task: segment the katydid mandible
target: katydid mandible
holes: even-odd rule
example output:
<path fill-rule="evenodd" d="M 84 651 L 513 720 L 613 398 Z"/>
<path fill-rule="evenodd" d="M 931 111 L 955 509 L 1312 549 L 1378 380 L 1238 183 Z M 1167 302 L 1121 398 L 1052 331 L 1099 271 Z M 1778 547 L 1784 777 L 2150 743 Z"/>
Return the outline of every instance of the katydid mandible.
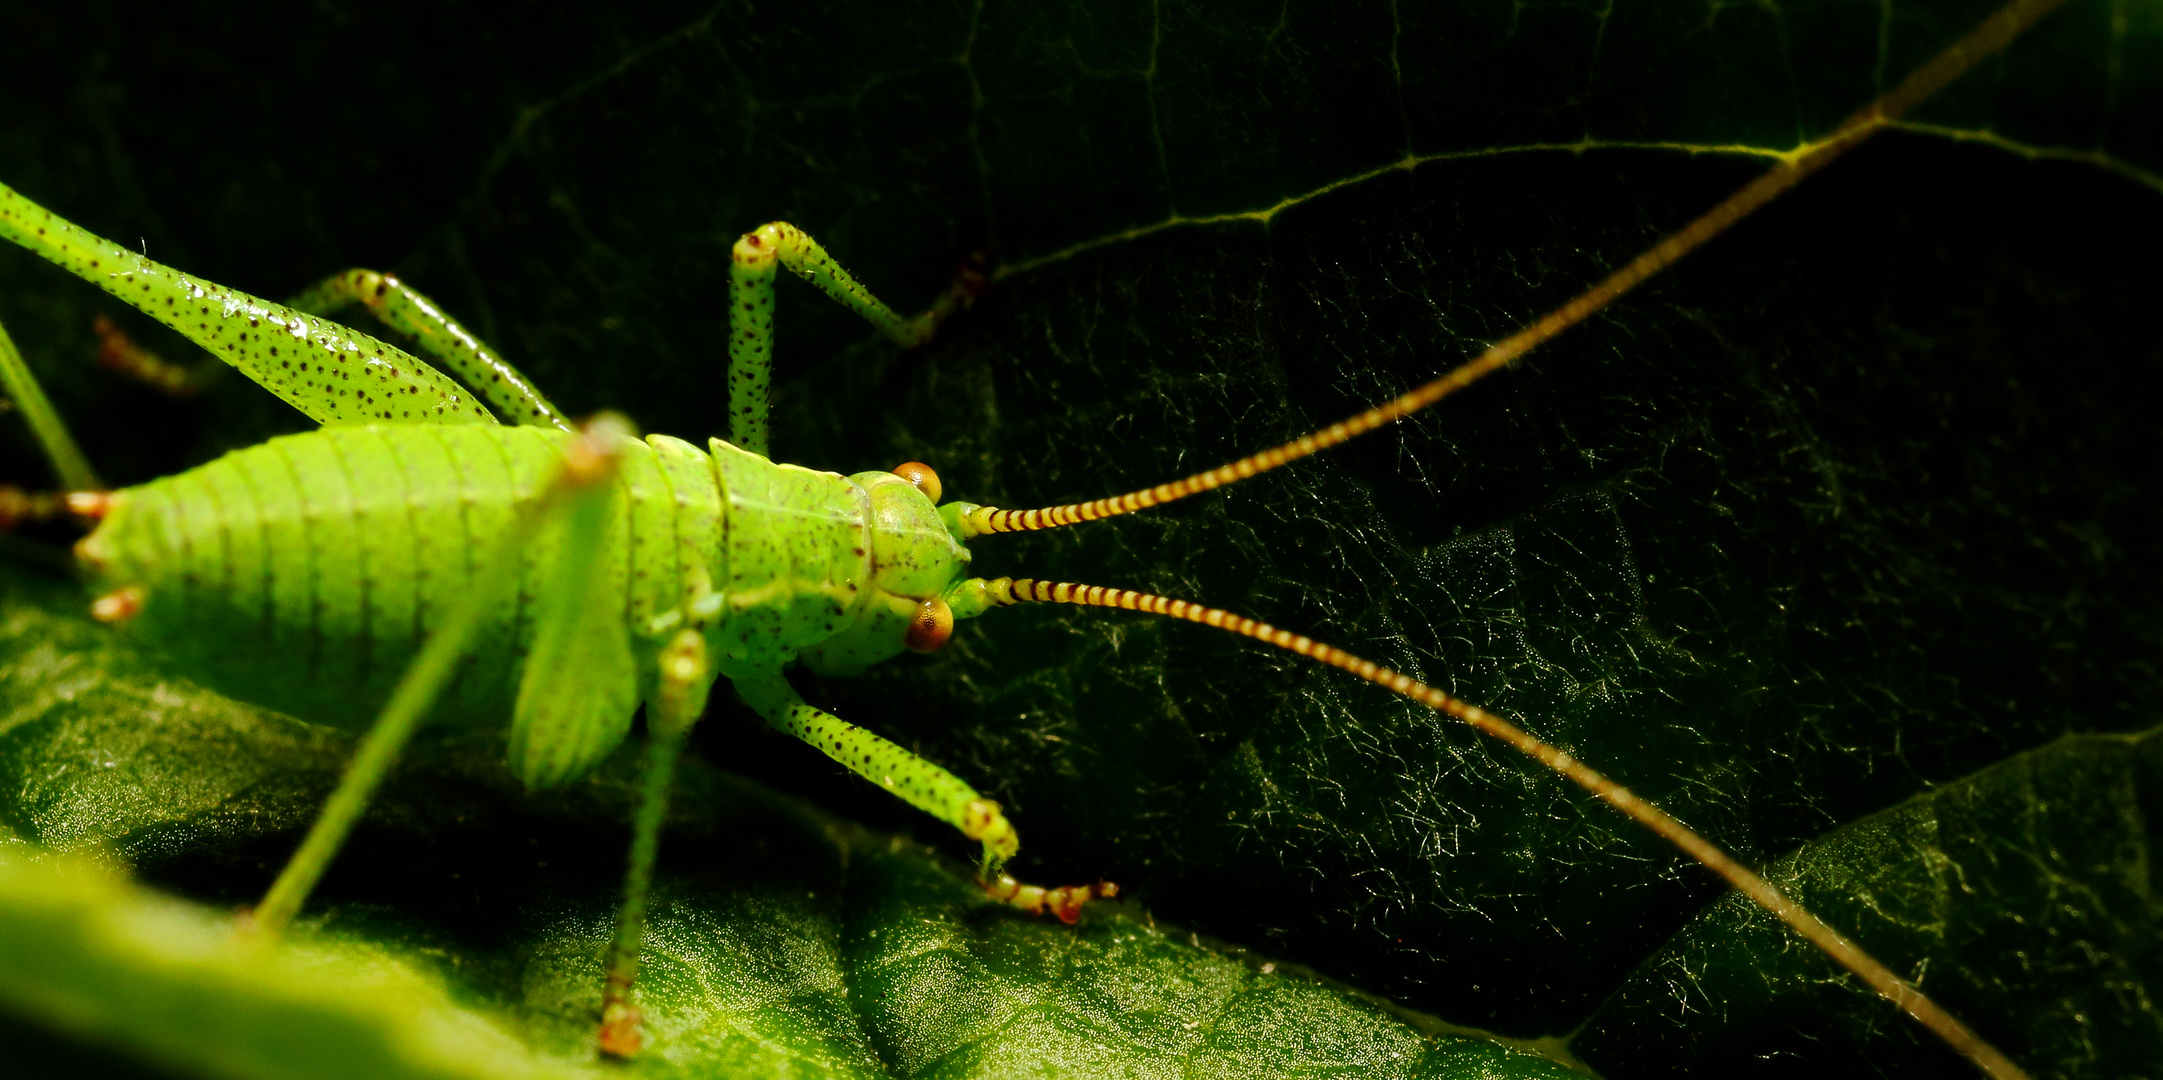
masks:
<path fill-rule="evenodd" d="M 784 264 L 906 346 L 920 344 L 975 291 L 967 278 L 920 317 L 903 319 L 860 287 L 805 233 L 779 222 L 748 233 L 736 244 L 730 294 L 731 438 L 700 448 L 662 435 L 635 442 L 606 420 L 577 433 L 526 379 L 418 293 L 379 273 L 351 270 L 284 306 L 186 276 L 85 232 L 0 186 L 0 232 L 176 328 L 326 426 L 107 496 L 3 337 L 0 368 L 84 515 L 103 520 L 77 550 L 109 587 L 95 609 L 193 666 L 208 685 L 312 719 L 369 729 L 345 781 L 254 917 L 273 932 L 293 916 L 418 722 L 493 723 L 510 715 L 509 762 L 527 785 L 543 788 L 583 776 L 625 740 L 637 704 L 646 702 L 652 739 L 604 1006 L 602 1049 L 623 1056 L 638 1048 L 638 1018 L 630 999 L 648 887 L 674 762 L 714 680 L 725 676 L 762 716 L 982 843 L 981 876 L 993 898 L 1071 920 L 1109 884 L 1041 889 L 1002 873 L 1019 840 L 998 806 L 946 771 L 802 701 L 782 674 L 789 663 L 843 675 L 910 649 L 937 649 L 957 619 L 1027 600 L 1143 609 L 1225 628 L 1343 668 L 1499 737 L 1603 798 L 1713 869 L 1994 1075 L 2021 1076 L 2020 1069 L 1839 934 L 1659 809 L 1497 716 L 1344 651 L 1216 609 L 1124 590 L 965 576 L 969 540 L 984 534 L 1063 525 L 1138 510 L 1269 470 L 1421 410 L 1588 316 L 1831 159 L 2055 5 L 2047 1 L 2012 6 L 1895 92 L 1550 316 L 1433 383 L 1292 443 L 1190 478 L 1091 503 L 1019 512 L 945 502 L 935 473 L 918 463 L 845 477 L 773 463 L 764 454 L 773 277 Z M 412 337 L 474 392 L 413 355 L 319 317 L 355 303 Z"/>

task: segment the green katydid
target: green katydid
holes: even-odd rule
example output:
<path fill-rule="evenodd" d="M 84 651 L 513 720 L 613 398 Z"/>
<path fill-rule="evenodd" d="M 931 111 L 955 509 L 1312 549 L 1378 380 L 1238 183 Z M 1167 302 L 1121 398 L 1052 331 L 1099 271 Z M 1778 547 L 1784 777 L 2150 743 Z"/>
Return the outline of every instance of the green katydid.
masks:
<path fill-rule="evenodd" d="M 702 696 L 688 691 L 700 687 L 699 663 L 687 659 L 688 669 L 673 678 L 662 673 L 677 658 L 669 652 L 669 643 L 678 639 L 667 634 L 685 625 L 685 621 L 701 617 L 700 605 L 711 604 L 717 596 L 748 595 L 748 590 L 732 594 L 728 589 L 715 589 L 710 581 L 708 591 L 702 592 L 693 585 L 687 587 L 685 603 L 676 621 L 670 621 L 671 612 L 659 599 L 644 600 L 634 592 L 628 593 L 628 619 L 630 627 L 650 630 L 643 654 L 631 656 L 613 655 L 597 658 L 593 665 L 569 665 L 553 670 L 544 665 L 530 664 L 523 670 L 526 689 L 518 693 L 518 717 L 514 722 L 513 759 L 530 782 L 549 782 L 573 774 L 590 763 L 595 753 L 602 752 L 623 734 L 622 725 L 628 718 L 627 703 L 642 695 L 657 703 L 671 694 L 692 698 Z M 301 398 L 315 407 L 303 406 L 311 415 L 328 422 L 372 419 L 391 422 L 426 418 L 422 414 L 433 412 L 439 418 L 470 415 L 478 419 L 487 415 L 480 407 L 418 360 L 391 353 L 376 354 L 385 357 L 379 364 L 366 353 L 375 344 L 361 336 L 342 336 L 343 332 L 312 321 L 304 321 L 295 341 L 304 336 L 313 346 L 341 351 L 356 365 L 353 373 L 344 373 L 335 365 L 326 372 L 319 356 L 312 371 L 305 366 L 296 374 L 281 377 L 278 365 L 291 362 L 290 357 L 273 363 L 269 352 L 254 355 L 266 384 L 289 395 L 288 399 Z M 1440 384 L 1422 400 L 1401 400 L 1393 412 L 1375 413 L 1325 432 L 1320 438 L 1307 440 L 1292 450 L 1279 450 L 1256 461 L 1244 462 L 1179 485 L 1167 485 L 1117 501 L 1108 500 L 1075 508 L 1071 514 L 1059 510 L 1014 514 L 970 508 L 958 508 L 945 516 L 943 534 L 958 547 L 960 541 L 979 532 L 1006 531 L 1009 526 L 1032 524 L 1045 519 L 1060 524 L 1062 518 L 1090 518 L 1106 512 L 1120 512 L 1185 494 L 1189 491 L 1214 486 L 1230 478 L 1248 475 L 1394 419 L 1439 397 L 1449 389 L 1469 381 L 1478 371 L 1491 370 L 1521 352 L 1520 348 L 1513 352 L 1499 351 L 1490 355 L 1485 366 L 1446 385 Z M 793 244 L 802 266 L 791 265 L 800 271 L 808 268 L 806 275 L 841 298 L 869 314 L 897 339 L 909 340 L 918 335 L 919 329 L 928 323 L 899 320 L 858 290 L 836 270 L 829 272 L 824 269 L 816 248 L 798 234 L 770 226 L 774 231 L 751 234 L 746 241 L 756 251 L 763 245 L 768 250 L 778 247 L 786 252 Z M 760 306 L 767 287 L 757 279 L 762 269 L 765 281 L 771 281 L 772 263 L 770 256 L 762 268 L 756 265 L 758 259 L 740 257 L 738 264 L 751 283 L 742 287 L 732 306 L 753 305 L 748 311 L 752 325 L 738 331 L 738 337 L 732 340 L 732 349 L 740 348 L 751 356 L 739 357 L 738 365 L 732 369 L 732 386 L 744 392 L 741 397 L 755 398 L 764 374 L 764 352 L 768 343 L 767 324 Z M 831 719 L 808 709 L 782 692 L 771 679 L 761 679 L 769 670 L 750 660 L 768 660 L 772 657 L 747 655 L 728 659 L 716 665 L 722 673 L 743 674 L 739 686 L 750 700 L 771 718 L 784 713 L 795 719 L 802 733 L 816 741 L 822 738 L 854 738 L 857 733 L 842 731 L 832 726 Z M 1065 599 L 1076 593 L 1065 587 L 1043 587 L 1030 583 L 985 582 L 958 590 L 949 585 L 935 594 L 946 599 L 958 615 L 975 615 L 990 605 L 1018 599 Z M 356 600 L 335 614 L 361 626 L 356 639 L 373 643 L 383 639 L 374 636 L 376 627 L 409 619 L 417 630 L 429 624 L 430 617 L 417 587 L 412 603 L 406 607 L 380 611 L 369 606 L 370 585 L 364 568 L 353 581 L 351 591 Z M 489 402 L 518 416 L 523 423 L 534 420 L 559 421 L 560 416 L 528 388 L 518 388 L 514 370 L 491 361 L 483 361 L 484 366 L 458 372 L 471 383 L 476 383 L 486 393 L 490 387 L 480 376 L 510 376 L 512 388 L 501 395 L 489 394 Z M 805 651 L 802 655 L 815 663 L 822 663 L 830 670 L 843 670 L 875 659 L 877 650 L 898 651 L 898 636 L 890 631 L 912 624 L 909 613 L 900 609 L 909 605 L 896 605 L 880 614 L 881 643 L 856 652 L 856 641 L 829 646 L 830 652 Z M 596 582 L 619 572 L 614 569 L 605 571 L 591 567 L 539 567 L 529 574 L 542 580 L 561 579 L 560 583 L 538 598 L 542 612 L 550 612 L 559 607 L 563 610 L 590 611 L 594 605 L 573 603 L 569 598 L 583 595 L 580 590 L 600 588 Z M 184 279 L 175 279 L 173 286 L 194 293 L 181 299 L 202 302 L 197 313 L 207 318 L 214 314 L 228 326 L 236 326 L 230 320 L 243 315 L 254 317 L 260 302 L 229 291 L 205 285 L 191 285 Z M 309 449 L 298 452 L 319 454 L 324 476 L 342 460 L 350 470 L 352 459 L 365 453 L 359 448 L 371 438 L 390 446 L 397 440 L 383 436 L 382 431 L 371 430 L 369 435 L 336 433 L 308 444 Z M 755 426 L 757 412 L 746 412 L 739 406 L 731 412 L 738 414 L 732 420 L 732 432 L 737 446 L 755 452 L 742 458 L 725 459 L 743 470 L 746 484 L 779 474 L 760 472 L 762 466 L 746 459 L 764 450 L 764 439 Z M 514 452 L 531 455 L 524 460 L 528 471 L 521 480 L 510 485 L 528 492 L 538 489 L 540 479 L 546 475 L 543 465 L 553 460 L 554 443 L 520 434 L 523 444 L 514 444 L 507 435 L 499 447 L 521 445 L 525 448 Z M 1121 606 L 1146 607 L 1178 615 L 1194 616 L 1214 624 L 1229 621 L 1222 614 L 1128 593 L 1089 593 L 1090 603 L 1101 597 Z M 395 676 L 398 665 L 381 661 L 381 657 L 369 654 L 358 657 L 330 657 L 326 655 L 311 658 L 311 662 L 322 664 L 350 664 L 351 678 L 364 682 L 372 678 L 386 684 Z M 101 550 L 112 549 L 103 556 L 117 566 L 125 564 L 129 542 L 120 538 L 126 534 L 122 526 L 129 519 L 127 506 L 111 517 L 110 532 L 101 532 L 104 541 L 92 541 L 87 550 L 93 558 L 99 558 Z M 1000 830 L 997 820 L 982 818 L 972 821 L 966 808 L 973 802 L 963 799 L 960 825 L 986 841 L 987 863 L 996 864 L 1004 853 L 1002 846 L 1008 834 Z M 563 723 L 581 737 L 574 739 L 560 739 L 538 734 L 557 730 L 543 707 L 582 697 L 587 690 L 593 690 L 594 705 L 585 707 L 586 711 Z M 1282 634 L 1264 632 L 1263 637 L 1294 647 L 1298 651 L 1319 655 L 1329 661 L 1370 676 L 1376 675 L 1372 665 Z M 581 514 L 591 517 L 591 501 L 574 501 L 563 505 L 587 508 L 583 510 L 565 510 L 562 515 L 568 520 L 536 522 L 535 528 L 564 529 L 563 537 L 570 538 L 580 535 L 576 530 L 583 528 L 590 532 L 598 527 L 589 522 L 581 526 Z M 146 606 L 142 595 L 131 596 L 123 590 L 110 595 L 107 611 L 115 617 L 129 614 L 134 607 L 141 606 L 146 620 L 155 616 L 161 606 L 153 591 Z M 874 499 L 879 491 L 889 491 L 909 505 L 909 511 L 922 520 L 921 509 L 906 497 L 909 492 L 923 490 L 927 485 L 915 482 L 902 485 L 879 479 L 864 481 L 859 478 Z M 673 475 L 665 471 L 672 465 L 640 460 L 637 456 L 642 450 L 616 451 L 623 454 L 623 468 L 633 471 L 644 470 L 646 477 L 668 479 Z M 540 628 L 532 631 L 535 650 L 548 649 L 548 629 L 565 624 L 565 617 L 559 614 L 543 614 L 535 620 Z M 105 257 L 130 260 L 135 269 L 131 273 L 138 278 L 165 272 L 144 260 L 137 262 L 123 250 L 107 245 Z M 640 672 L 635 677 L 639 684 L 635 690 L 625 691 L 622 680 L 592 680 L 591 667 L 614 672 L 629 670 Z M 347 281 L 348 295 L 362 299 L 377 284 L 369 278 L 352 278 Z M 264 582 L 255 595 L 266 610 L 275 610 L 278 600 L 275 584 Z M 293 888 L 287 888 L 269 908 L 274 913 L 297 904 L 299 899 Z M 396 657 L 411 653 L 416 641 L 409 639 L 383 650 L 385 655 Z M 837 757 L 845 759 L 857 752 L 859 747 L 876 745 L 851 741 L 848 746 L 832 745 Z M 275 683 L 253 682 L 249 684 L 259 696 L 275 696 L 279 692 Z M 955 804 L 954 792 L 944 792 L 937 795 L 927 795 L 925 799 L 951 809 Z M 594 546 L 567 539 L 558 542 L 557 547 L 571 551 L 587 551 Z M 1384 673 L 1380 680 L 1401 691 L 1424 691 L 1408 683 L 1391 679 Z M 208 492 L 221 480 L 208 475 L 188 474 Z M 326 700 L 306 704 L 321 705 L 324 718 L 331 718 L 341 702 Z M 438 352 L 439 358 L 455 362 L 462 344 Z M 1477 709 L 1453 708 L 1461 716 L 1479 722 L 1477 717 L 1485 717 Z M 1451 708 L 1448 700 L 1430 693 L 1422 699 L 1444 708 Z M 400 443 L 388 452 L 401 462 L 409 448 Z M 746 613 L 766 613 L 771 609 L 747 603 L 741 610 Z M 890 591 L 887 595 L 928 601 L 931 597 L 921 597 L 911 593 Z M 875 772 L 885 772 L 892 759 L 877 757 Z M 520 632 L 514 615 L 507 640 L 516 641 Z M 293 316 L 281 313 L 275 317 L 288 328 L 294 325 Z M 640 844 L 648 844 L 653 830 L 642 825 Z M 737 475 L 730 472 L 731 463 L 717 465 L 723 476 L 734 479 Z M 918 535 L 937 540 L 942 534 L 927 527 Z M 682 452 L 675 449 L 661 450 L 668 443 L 655 443 L 656 455 Z M 620 573 L 629 576 L 636 557 L 625 555 L 628 561 Z M 568 682 L 556 672 L 580 671 L 576 679 Z M 620 519 L 635 522 L 639 511 L 631 508 Z M 579 647 L 579 642 L 568 641 L 556 646 L 570 651 Z M 831 549 L 830 537 L 805 543 L 823 545 L 823 549 Z M 292 454 L 299 442 L 275 444 L 286 448 L 283 453 Z M 1787 171 L 1797 176 L 1807 170 L 1802 165 L 1789 166 Z M 356 532 L 356 550 L 366 550 L 363 538 Z M 235 352 L 246 353 L 249 345 L 228 345 Z M 749 667 L 730 670 L 730 662 L 751 663 Z M 860 616 L 855 626 L 868 626 L 858 612 L 852 609 L 847 614 Z M 455 325 L 445 321 L 440 324 L 455 337 Z M 462 432 L 493 429 L 474 427 L 448 429 Z M 356 472 L 349 475 L 356 486 L 364 477 Z M 503 705 L 500 697 L 494 701 L 482 700 L 481 705 Z M 263 344 L 259 338 L 255 344 L 264 349 L 277 348 L 276 344 Z M 563 655 L 587 659 L 586 654 L 566 651 Z M 205 321 L 197 325 L 206 332 L 215 324 Z M 638 482 L 635 476 L 626 482 L 626 488 L 635 488 Z M 665 775 L 665 764 L 655 766 L 656 775 Z M 89 267 L 86 276 L 102 272 L 100 267 Z M 273 308 L 261 305 L 261 314 L 267 317 Z M 449 460 L 465 460 L 458 453 L 449 453 Z M 733 484 L 727 488 L 732 498 L 739 488 Z M 187 317 L 180 317 L 178 323 L 185 332 Z M 300 618 L 297 606 L 290 615 L 292 621 Z M 495 662 L 508 665 L 510 658 L 499 657 Z M 322 602 L 324 595 L 303 598 Z M 306 693 L 306 687 L 292 691 L 297 695 Z M 1550 764 L 1561 764 L 1559 760 L 1549 755 Z M 1618 795 L 1608 792 L 1607 797 L 1621 801 Z M 468 354 L 479 357 L 479 350 L 468 350 Z M 1604 297 L 1593 302 L 1592 306 L 1606 302 Z M 635 924 L 635 918 L 626 918 L 626 925 Z M 1812 168 L 1823 159 L 1807 162 Z M 756 237 L 765 237 L 761 243 L 751 242 Z M 650 863 L 650 851 L 641 858 Z M 505 685 L 509 676 L 506 670 L 504 680 L 497 680 Z M 920 610 L 926 605 L 919 603 L 913 607 Z M 261 456 L 266 461 L 270 453 L 266 451 Z M 717 461 L 723 452 L 716 448 Z M 253 468 L 253 458 L 250 464 L 239 468 Z M 261 326 L 251 326 L 250 330 L 261 330 Z M 154 496 L 138 496 L 146 501 Z M 304 508 L 299 512 L 304 516 L 309 512 Z M 530 710 L 523 702 L 533 702 Z M 635 911 L 635 901 L 627 907 Z M 281 339 L 274 336 L 270 340 L 275 343 Z M 776 469 L 768 463 L 763 469 Z M 410 404 L 400 396 L 413 399 Z M 144 490 L 154 489 L 158 485 L 151 485 Z M 648 815 L 641 813 L 642 823 Z M 411 450 L 416 454 L 429 451 Z M 465 527 L 472 532 L 470 521 Z M 424 558 L 420 565 L 430 564 Z M 684 459 L 671 459 L 678 464 Z M 617 551 L 613 546 L 604 550 Z M 304 573 L 316 573 L 313 568 Z M 705 612 L 709 618 L 715 612 Z"/>
<path fill-rule="evenodd" d="M 1019 841 L 999 807 L 941 768 L 801 701 L 780 673 L 788 662 L 843 674 L 909 649 L 937 649 L 951 628 L 947 596 L 971 615 L 987 606 L 961 577 L 968 555 L 935 509 L 937 477 L 922 466 L 845 478 L 767 461 L 761 410 L 736 409 L 731 444 L 715 439 L 706 453 L 665 435 L 637 443 L 604 434 L 580 453 L 610 463 L 565 471 L 561 432 L 570 425 L 520 375 L 396 280 L 363 271 L 338 276 L 299 300 L 306 307 L 364 303 L 419 338 L 521 426 L 493 425 L 490 409 L 416 356 L 297 310 L 193 279 L 104 241 L 0 187 L 0 233 L 100 284 L 192 337 L 326 426 L 323 431 L 274 441 L 170 479 L 75 504 L 104 523 L 77 547 L 84 564 L 115 584 L 93 609 L 195 665 L 206 681 L 316 719 L 370 727 L 356 763 L 303 847 L 254 914 L 273 933 L 296 913 L 421 716 L 486 723 L 511 713 L 511 766 L 530 787 L 550 787 L 585 775 L 624 740 L 640 699 L 649 702 L 653 743 L 604 1022 L 603 1047 L 626 1056 L 638 1047 L 636 1012 L 628 1006 L 648 885 L 675 757 L 715 678 L 726 676 L 767 719 L 982 843 L 985 887 L 1005 902 L 1072 921 L 1086 900 L 1117 891 L 1107 883 L 1044 890 L 1002 874 Z M 806 235 L 775 223 L 739 241 L 732 304 L 736 383 L 760 388 L 770 347 L 772 281 L 781 261 L 866 314 L 900 341 L 919 341 L 968 295 L 965 282 L 917 320 L 902 320 L 858 287 Z M 63 430 L 42 420 L 38 429 L 73 484 L 89 479 Z M 11 354 L 10 388 L 34 416 L 49 416 L 41 394 Z M 580 471 L 606 496 L 561 494 Z M 500 533 L 532 542 L 490 546 Z"/>

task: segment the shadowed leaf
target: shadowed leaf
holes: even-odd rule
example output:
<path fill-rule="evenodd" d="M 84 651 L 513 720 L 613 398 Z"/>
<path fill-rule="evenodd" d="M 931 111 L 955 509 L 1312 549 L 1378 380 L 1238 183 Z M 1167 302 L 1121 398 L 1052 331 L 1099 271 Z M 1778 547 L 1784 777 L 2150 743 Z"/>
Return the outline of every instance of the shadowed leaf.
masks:
<path fill-rule="evenodd" d="M 896 307 L 933 295 L 968 252 L 992 249 L 1004 276 L 928 350 L 901 354 L 792 281 L 779 298 L 777 455 L 843 473 L 919 459 L 939 469 L 950 497 L 1021 507 L 1132 490 L 1282 441 L 1426 379 L 1560 302 L 1843 117 L 1988 13 L 1991 2 L 1705 4 L 820 4 L 592 9 L 512 22 L 448 4 L 422 34 L 388 8 L 329 8 L 262 23 L 86 3 L 0 11 L 0 178 L 88 226 L 211 279 L 278 296 L 354 263 L 395 271 L 463 317 L 575 416 L 608 406 L 692 440 L 724 428 L 718 296 L 733 235 L 771 217 L 801 224 Z M 2077 0 L 1912 117 L 1588 324 L 1429 415 L 1245 486 L 1087 530 L 975 544 L 977 569 L 1152 589 L 1237 609 L 1372 656 L 1525 722 L 1756 863 L 2075 734 L 2148 731 L 2163 705 L 2163 461 L 2150 406 L 2163 344 L 2153 313 L 2163 235 L 2163 27 L 2150 4 Z M 1787 1029 L 1746 1008 L 1669 1011 L 1625 1041 L 1601 1005 L 1720 895 L 1707 877 L 1568 786 L 1384 694 L 1194 628 L 1094 612 L 1006 610 L 961 628 L 949 649 L 846 680 L 801 680 L 806 697 L 955 769 L 1014 813 L 1030 880 L 1116 879 L 1165 920 L 1284 957 L 1449 1022 L 1556 1039 L 1598 1018 L 1607 1075 L 1674 1073 L 1698 1059 L 1666 1034 L 1822 1075 L 1854 1065 L 1964 1077 L 1966 1066 L 1898 1049 L 1900 1021 L 1865 997 Z M 340 742 L 282 719 L 244 740 L 171 683 L 149 680 L 31 763 L 12 727 L 0 752 L 23 779 L 6 820 L 51 845 L 109 837 L 152 883 L 216 905 L 248 901 L 335 770 Z M 491 777 L 500 749 L 439 748 L 327 884 L 331 927 L 366 910 L 448 958 L 469 956 L 456 928 L 533 900 L 528 836 L 585 890 L 549 903 L 598 927 L 622 851 L 621 792 L 524 803 Z M 236 378 L 181 406 L 90 370 L 92 314 L 110 313 L 171 358 L 192 355 L 20 252 L 0 252 L 0 313 L 106 476 L 133 483 L 300 426 L 296 415 Z M 1927 983 L 2016 1058 L 2068 1076 L 2123 1074 L 2152 1059 L 2153 1024 L 2097 1022 L 2093 1055 L 2066 1054 L 2027 1018 L 2102 1011 L 2075 988 L 2115 977 L 2154 917 L 2140 906 L 2054 971 L 1977 959 L 1971 995 L 1936 964 Z M 967 849 L 718 697 L 697 736 L 704 759 L 872 829 Z M 1078 1039 L 1094 1022 L 926 990 L 896 1010 L 957 1008 L 868 1047 L 888 1068 L 945 1069 L 940 1023 Z M 800 862 L 813 891 L 857 917 L 792 816 L 699 848 L 686 822 L 663 849 L 696 874 Z M 98 697 L 100 632 L 76 623 L 5 670 L 7 716 Z M 2008 887 L 1972 925 L 2041 920 L 2050 897 Z M 16 426 L 0 424 L 0 478 L 45 475 Z M 1980 860 L 2020 861 L 2031 839 L 1983 827 Z M 793 957 L 784 936 L 743 956 Z"/>

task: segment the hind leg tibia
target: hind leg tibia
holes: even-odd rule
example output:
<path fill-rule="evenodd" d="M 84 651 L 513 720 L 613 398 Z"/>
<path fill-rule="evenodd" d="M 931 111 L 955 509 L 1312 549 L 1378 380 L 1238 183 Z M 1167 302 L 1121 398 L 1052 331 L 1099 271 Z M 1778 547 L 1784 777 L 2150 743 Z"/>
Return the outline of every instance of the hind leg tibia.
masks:
<path fill-rule="evenodd" d="M 522 373 L 445 312 L 442 307 L 387 273 L 355 268 L 327 278 L 291 301 L 291 308 L 323 316 L 352 305 L 362 306 L 382 323 L 411 337 L 422 353 L 439 362 L 515 424 L 570 430 L 572 426 Z"/>

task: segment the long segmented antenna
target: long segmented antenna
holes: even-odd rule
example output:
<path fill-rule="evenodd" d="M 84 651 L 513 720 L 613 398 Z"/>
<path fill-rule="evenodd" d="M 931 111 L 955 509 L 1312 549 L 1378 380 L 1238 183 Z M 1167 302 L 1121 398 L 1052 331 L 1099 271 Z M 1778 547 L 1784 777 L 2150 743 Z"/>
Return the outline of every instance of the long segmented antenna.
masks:
<path fill-rule="evenodd" d="M 1461 366 L 1394 399 L 1277 447 L 1183 479 L 1092 502 L 1018 511 L 956 503 L 951 521 L 963 537 L 1050 528 L 1130 513 L 1258 475 L 1405 418 L 1505 366 L 1618 299 L 1902 115 L 2065 1 L 2014 0 L 1824 138 L 1792 151 L 1776 166 L 1564 305 Z M 1225 629 L 1332 665 L 1435 709 L 1508 744 L 1599 797 L 1717 874 L 1904 1011 L 1993 1078 L 2025 1080 L 2027 1074 L 1993 1046 L 1839 932 L 1788 898 L 1762 877 L 1664 811 L 1566 753 L 1497 716 L 1412 678 L 1340 649 L 1224 610 L 1129 590 L 1002 578 L 967 582 L 980 603 L 1060 602 L 1150 612 Z"/>
<path fill-rule="evenodd" d="M 1336 647 L 1224 610 L 1132 590 L 1027 579 L 972 579 L 992 603 L 1003 606 L 1032 601 L 1118 608 L 1172 617 L 1223 629 L 1331 665 L 1455 718 L 1541 762 L 1662 837 L 1717 874 L 1904 1011 L 1993 1078 L 2027 1080 L 2027 1074 L 2000 1051 L 1844 935 L 1789 898 L 1748 867 L 1668 813 L 1560 749 L 1489 712 L 1406 675 Z"/>
<path fill-rule="evenodd" d="M 1730 227 L 1941 89 L 1982 57 L 1998 50 L 2065 0 L 2014 0 L 1909 76 L 1900 85 L 1851 116 L 1825 138 L 1794 149 L 1779 164 L 1575 298 L 1457 368 L 1394 399 L 1282 445 L 1188 477 L 1141 490 L 1088 502 L 1017 511 L 981 506 L 968 509 L 961 518 L 965 536 L 1046 529 L 1130 513 L 1256 476 L 1412 415 L 1504 367 L 1603 308 Z"/>

